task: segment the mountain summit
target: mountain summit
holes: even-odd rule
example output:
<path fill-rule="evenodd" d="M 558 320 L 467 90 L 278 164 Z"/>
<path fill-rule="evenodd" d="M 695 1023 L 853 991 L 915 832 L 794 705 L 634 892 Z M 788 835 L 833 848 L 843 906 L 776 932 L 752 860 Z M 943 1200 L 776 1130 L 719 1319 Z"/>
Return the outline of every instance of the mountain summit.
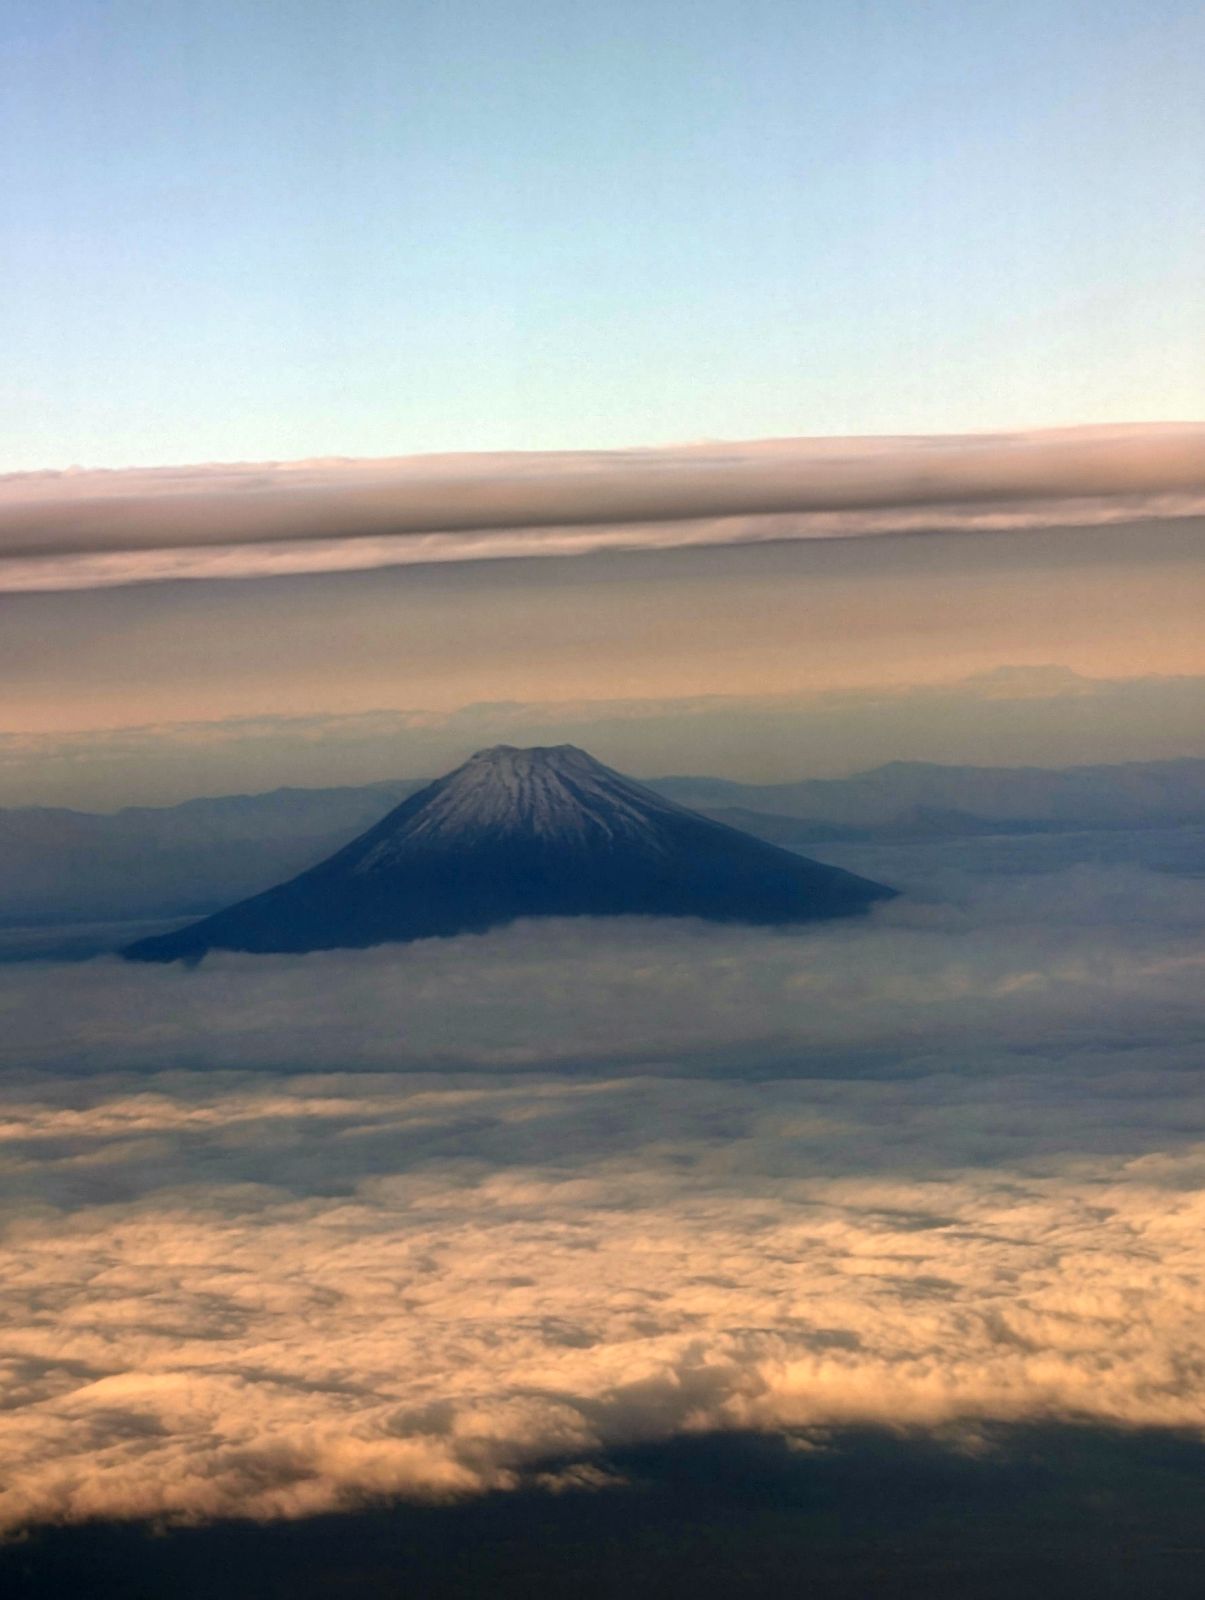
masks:
<path fill-rule="evenodd" d="M 646 915 L 779 925 L 859 914 L 894 891 L 846 872 L 798 856 L 684 808 L 604 766 L 573 745 L 528 749 L 500 746 L 480 752 L 456 770 L 403 801 L 376 825 L 320 864 L 281 885 L 175 932 L 141 940 L 122 952 L 134 960 L 199 959 L 210 948 L 257 952 L 300 952 L 480 932 L 524 917 Z"/>

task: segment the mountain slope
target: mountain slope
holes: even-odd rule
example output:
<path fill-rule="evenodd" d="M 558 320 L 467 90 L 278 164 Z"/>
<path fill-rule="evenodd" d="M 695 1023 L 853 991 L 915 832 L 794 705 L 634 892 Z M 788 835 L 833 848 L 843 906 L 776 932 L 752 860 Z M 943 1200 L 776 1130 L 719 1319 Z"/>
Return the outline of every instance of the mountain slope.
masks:
<path fill-rule="evenodd" d="M 641 914 L 780 925 L 858 913 L 895 892 L 852 874 L 799 857 L 694 813 L 605 767 L 573 746 L 522 750 L 501 746 L 478 754 L 460 768 L 405 800 L 366 833 L 300 876 L 179 931 L 137 942 L 123 953 L 140 960 L 196 959 L 213 947 L 261 952 L 353 947 L 480 931 L 524 917 Z"/>
<path fill-rule="evenodd" d="M 363 786 L 326 789 L 279 789 L 270 793 L 198 799 L 169 807 L 131 807 L 107 815 L 48 808 L 0 809 L 0 926 L 38 923 L 197 918 L 281 883 L 334 853 L 431 780 L 396 780 Z M 1205 760 L 1184 758 L 1174 761 L 1057 769 L 944 767 L 900 762 L 845 778 L 759 786 L 706 777 L 647 779 L 647 789 L 783 848 L 809 851 L 833 845 L 1110 829 L 1168 829 L 1205 823 Z"/>

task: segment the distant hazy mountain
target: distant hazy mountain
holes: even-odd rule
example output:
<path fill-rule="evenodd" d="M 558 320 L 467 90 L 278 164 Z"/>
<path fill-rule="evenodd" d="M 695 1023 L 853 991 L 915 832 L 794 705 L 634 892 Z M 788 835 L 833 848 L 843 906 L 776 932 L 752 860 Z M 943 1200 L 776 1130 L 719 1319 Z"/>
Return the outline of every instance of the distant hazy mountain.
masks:
<path fill-rule="evenodd" d="M 421 779 L 333 789 L 281 788 L 266 794 L 197 799 L 171 807 L 131 807 L 108 815 L 54 808 L 0 809 L 0 921 L 167 917 L 201 913 L 258 890 L 323 858 L 423 784 Z"/>
<path fill-rule="evenodd" d="M 945 812 L 949 829 L 989 822 L 1094 828 L 1168 825 L 1205 818 L 1205 759 L 1185 758 L 1179 760 L 1059 769 L 959 767 L 897 761 L 846 779 L 812 779 L 787 784 L 751 785 L 704 777 L 674 777 L 656 781 L 650 786 L 685 805 L 711 809 L 731 807 L 853 828 L 904 827 L 919 816 Z"/>
<path fill-rule="evenodd" d="M 178 931 L 138 941 L 123 953 L 137 960 L 195 959 L 214 948 L 267 953 L 351 947 L 483 931 L 524 917 L 647 915 L 778 925 L 853 915 L 896 892 L 853 874 L 800 857 L 695 813 L 604 766 L 578 748 L 488 749 L 403 802 L 353 843 L 291 880 Z"/>
<path fill-rule="evenodd" d="M 167 808 L 133 807 L 109 815 L 43 808 L 0 811 L 0 924 L 198 916 L 267 888 L 320 861 L 358 835 L 428 780 L 412 779 L 345 788 L 276 790 L 266 794 L 199 799 Z M 897 762 L 850 778 L 752 786 L 708 777 L 674 777 L 648 781 L 648 789 L 785 848 L 807 848 L 829 844 L 1116 828 L 1154 828 L 1205 821 L 1205 760 L 1187 760 L 1063 769 L 948 767 Z"/>

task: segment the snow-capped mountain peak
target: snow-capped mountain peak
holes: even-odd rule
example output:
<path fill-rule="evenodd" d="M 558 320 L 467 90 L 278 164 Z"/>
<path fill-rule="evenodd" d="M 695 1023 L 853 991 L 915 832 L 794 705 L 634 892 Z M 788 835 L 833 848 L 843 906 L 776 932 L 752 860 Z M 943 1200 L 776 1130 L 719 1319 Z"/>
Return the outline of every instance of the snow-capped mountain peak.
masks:
<path fill-rule="evenodd" d="M 212 948 L 271 952 L 354 947 L 488 930 L 528 916 L 653 916 L 783 925 L 862 913 L 892 890 L 775 847 L 671 802 L 603 765 L 573 745 L 527 749 L 499 746 L 478 753 L 459 768 L 406 799 L 366 833 L 296 878 L 178 931 L 140 941 L 124 953 L 139 960 L 197 959 Z"/>
<path fill-rule="evenodd" d="M 397 830 L 379 839 L 357 864 L 357 871 L 370 871 L 392 864 L 416 848 L 451 847 L 478 839 L 534 838 L 587 849 L 591 844 L 615 844 L 625 839 L 655 846 L 659 829 L 669 817 L 682 814 L 682 808 L 623 777 L 575 746 L 567 745 L 525 748 L 500 745 L 479 752 L 428 790 L 425 804 L 400 821 Z"/>

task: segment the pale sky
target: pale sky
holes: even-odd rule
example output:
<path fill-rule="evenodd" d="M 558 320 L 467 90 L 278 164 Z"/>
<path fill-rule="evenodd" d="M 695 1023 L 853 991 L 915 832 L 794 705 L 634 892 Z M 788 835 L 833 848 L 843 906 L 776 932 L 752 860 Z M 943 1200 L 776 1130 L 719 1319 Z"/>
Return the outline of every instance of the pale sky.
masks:
<path fill-rule="evenodd" d="M 892 0 L 615 0 L 606 6 L 499 0 L 209 0 L 9 0 L 0 23 L 0 335 L 0 470 L 496 449 L 591 448 L 715 438 L 947 431 L 1205 416 L 1205 240 L 1199 218 L 1205 183 L 1205 14 L 1195 0 L 935 0 L 920 6 Z"/>
<path fill-rule="evenodd" d="M 112 802 L 281 783 L 357 781 L 450 763 L 506 725 L 515 743 L 555 726 L 621 766 L 784 778 L 898 758 L 1063 761 L 1199 753 L 1184 690 L 1201 675 L 1203 434 L 1178 428 L 1074 447 L 1049 483 L 1015 487 L 1048 447 L 1044 427 L 1188 422 L 1205 417 L 1205 12 L 1188 0 L 959 1 L 619 0 L 605 7 L 490 0 L 212 0 L 13 0 L 0 20 L 0 422 L 0 472 L 49 474 L 0 484 L 1 801 Z M 352 535 L 428 537 L 408 457 L 439 452 L 449 566 L 399 566 Z M 511 560 L 478 561 L 476 507 L 488 499 Z M 562 530 L 566 460 L 531 452 L 626 450 L 587 460 Z M 918 451 L 875 476 L 854 448 Z M 785 453 L 826 447 L 820 476 L 800 477 Z M 674 460 L 677 522 L 655 523 Z M 170 491 L 115 469 L 169 467 Z M 937 517 L 918 504 L 916 482 L 939 486 Z M 725 466 L 696 478 L 700 448 Z M 306 550 L 285 547 L 305 517 Z"/>

